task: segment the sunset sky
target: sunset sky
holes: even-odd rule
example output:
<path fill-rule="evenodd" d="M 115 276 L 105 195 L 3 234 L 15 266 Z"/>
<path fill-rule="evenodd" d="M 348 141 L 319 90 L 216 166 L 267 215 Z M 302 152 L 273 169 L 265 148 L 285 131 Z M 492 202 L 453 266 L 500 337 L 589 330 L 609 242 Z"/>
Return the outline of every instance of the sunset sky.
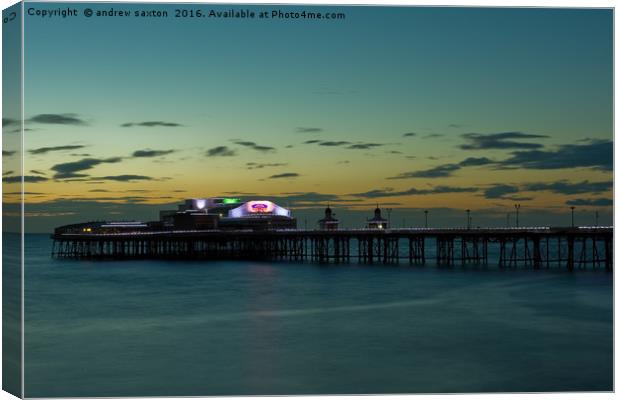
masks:
<path fill-rule="evenodd" d="M 568 225 L 571 204 L 575 206 L 581 225 L 594 223 L 594 212 L 599 210 L 601 223 L 611 223 L 613 172 L 612 10 L 361 7 L 234 7 L 259 11 L 283 10 L 346 13 L 345 20 L 250 20 L 174 18 L 175 5 L 88 4 L 94 10 L 166 9 L 170 17 L 160 19 L 83 17 L 84 6 L 70 4 L 80 15 L 71 19 L 25 17 L 25 163 L 27 230 L 46 233 L 57 225 L 96 219 L 157 219 L 157 211 L 190 197 L 230 196 L 273 199 L 313 227 L 328 202 L 349 226 L 361 225 L 376 203 L 392 208 L 393 226 L 423 224 L 422 210 L 429 209 L 434 224 L 444 226 L 464 225 L 464 209 L 472 209 L 475 225 L 503 225 L 518 202 L 525 224 Z M 19 115 L 3 115 L 5 204 L 16 203 L 17 173 L 7 173 L 17 133 Z M 68 6 L 62 4 L 26 3 L 26 8 L 47 9 Z M 204 10 L 227 10 L 231 7 L 193 6 Z"/>

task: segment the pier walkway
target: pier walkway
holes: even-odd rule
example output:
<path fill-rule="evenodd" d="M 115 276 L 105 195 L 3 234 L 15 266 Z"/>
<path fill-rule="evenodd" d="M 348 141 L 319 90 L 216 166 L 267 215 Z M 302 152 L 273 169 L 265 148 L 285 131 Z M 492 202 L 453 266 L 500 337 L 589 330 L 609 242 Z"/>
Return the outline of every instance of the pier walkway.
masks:
<path fill-rule="evenodd" d="M 433 260 L 437 265 L 483 265 L 494 264 L 501 268 L 529 267 L 534 268 L 560 267 L 568 269 L 603 268 L 611 272 L 613 263 L 613 227 L 579 227 L 571 228 L 526 227 L 522 228 L 430 229 L 421 228 L 397 229 L 283 230 L 255 231 L 248 230 L 154 231 L 111 233 L 57 233 L 52 235 L 53 243 L 52 256 L 57 258 L 94 259 L 250 259 L 289 260 L 344 263 L 349 262 L 395 264 L 404 262 L 414 265 L 423 265 Z"/>

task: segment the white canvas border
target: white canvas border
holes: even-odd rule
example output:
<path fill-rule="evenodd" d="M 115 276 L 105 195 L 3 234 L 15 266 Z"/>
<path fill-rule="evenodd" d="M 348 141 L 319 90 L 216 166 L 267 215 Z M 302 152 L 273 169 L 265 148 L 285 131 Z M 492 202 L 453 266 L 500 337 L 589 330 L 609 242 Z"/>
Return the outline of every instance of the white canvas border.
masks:
<path fill-rule="evenodd" d="M 413 0 L 374 0 L 314 0 L 310 1 L 294 0 L 289 0 L 285 2 L 254 0 L 211 0 L 207 2 L 168 0 L 132 0 L 131 3 L 218 3 L 229 4 L 233 3 L 244 4 L 306 4 L 319 5 L 323 4 L 354 5 L 411 6 L 464 6 L 487 7 L 549 7 L 572 8 L 586 7 L 605 8 L 615 8 L 615 1 L 603 0 L 592 0 L 588 1 L 578 0 L 521 0 L 517 1 L 485 0 L 452 0 L 448 1 L 434 0 L 417 1 Z M 614 393 L 558 393 L 544 394 L 538 393 L 516 394 L 484 394 L 402 395 L 385 395 L 372 397 L 382 400 L 444 400 L 448 398 L 455 398 L 468 400 L 479 399 L 487 400 L 532 399 L 557 400 L 590 399 L 595 400 L 616 398 Z M 615 49 L 619 39 L 618 33 L 614 28 L 614 99 L 617 86 L 615 79 L 618 69 L 615 60 Z M 330 399 L 341 400 L 361 399 L 368 396 L 357 396 L 329 396 Z M 615 289 L 618 277 L 614 272 L 614 322 L 618 308 L 618 300 L 615 295 Z M 2 10 L 17 2 L 10 0 L 0 0 Z M 614 171 L 619 166 L 615 157 L 619 144 L 614 140 Z M 294 396 L 310 400 L 319 400 L 327 396 Z M 15 399 L 11 395 L 5 392 L 0 392 L 0 400 Z M 255 396 L 262 399 L 276 399 L 282 396 Z M 618 370 L 614 367 L 614 383 L 618 382 Z M 614 211 L 614 225 L 618 227 L 618 216 Z M 617 360 L 618 348 L 614 345 L 614 361 Z M 617 344 L 618 332 L 614 329 L 614 343 Z M 620 110 L 614 100 L 614 115 Z M 614 263 L 616 266 L 620 257 L 615 253 Z M 87 1 L 73 0 L 65 0 L 65 2 L 75 2 L 82 3 Z M 618 193 L 618 188 L 614 184 L 614 199 Z M 165 397 L 169 399 L 183 399 L 188 397 Z M 227 397 L 227 399 L 236 400 L 245 397 Z M 617 122 L 614 117 L 614 138 Z M 104 1 L 111 3 L 115 2 L 122 3 L 121 1 Z M 2 61 L 2 56 L 0 51 L 0 64 Z M 0 285 L 0 297 L 3 290 Z M 0 380 L 2 375 L 0 363 Z M 0 252 L 3 247 L 0 241 Z M 46 0 L 30 0 L 43 2 Z M 615 237 L 614 248 L 617 242 Z M 0 41 L 2 34 L 0 29 Z M 2 223 L 0 218 L 0 229 Z M 0 99 L 0 109 L 2 104 Z M 2 209 L 0 204 L 0 213 Z"/>

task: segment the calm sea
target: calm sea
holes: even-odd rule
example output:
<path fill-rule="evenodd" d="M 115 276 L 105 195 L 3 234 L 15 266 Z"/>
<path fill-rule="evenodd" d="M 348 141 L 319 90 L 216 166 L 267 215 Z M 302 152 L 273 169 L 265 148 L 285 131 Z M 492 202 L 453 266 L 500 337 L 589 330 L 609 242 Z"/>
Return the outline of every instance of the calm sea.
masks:
<path fill-rule="evenodd" d="M 282 262 L 90 261 L 51 260 L 51 240 L 45 235 L 26 235 L 25 395 L 31 397 L 194 395 L 305 394 L 536 391 L 612 391 L 612 274 L 601 271 L 556 271 L 510 270 L 367 265 L 324 265 Z"/>

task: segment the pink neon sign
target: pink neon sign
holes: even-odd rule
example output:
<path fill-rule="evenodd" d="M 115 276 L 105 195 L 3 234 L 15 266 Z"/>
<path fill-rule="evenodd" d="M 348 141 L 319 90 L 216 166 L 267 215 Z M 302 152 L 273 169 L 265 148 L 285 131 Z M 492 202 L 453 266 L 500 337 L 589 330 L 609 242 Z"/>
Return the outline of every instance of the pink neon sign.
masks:
<path fill-rule="evenodd" d="M 274 204 L 272 202 L 268 201 L 251 201 L 247 203 L 246 204 L 246 210 L 252 213 L 270 213 L 272 212 L 274 208 Z"/>

